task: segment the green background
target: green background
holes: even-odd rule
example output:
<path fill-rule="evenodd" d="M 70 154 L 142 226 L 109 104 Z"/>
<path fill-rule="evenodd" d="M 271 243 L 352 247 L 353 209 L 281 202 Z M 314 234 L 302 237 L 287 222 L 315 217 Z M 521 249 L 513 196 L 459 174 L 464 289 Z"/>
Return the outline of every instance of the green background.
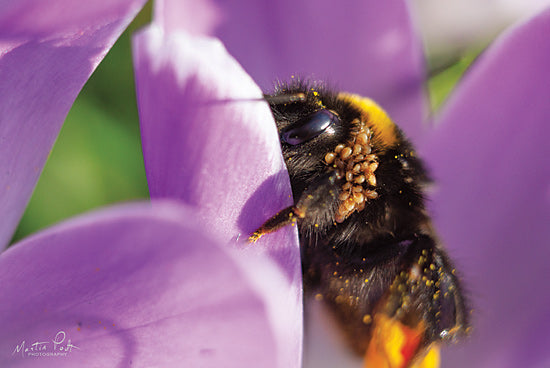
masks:
<path fill-rule="evenodd" d="M 148 198 L 148 192 L 141 149 L 139 125 L 134 86 L 130 35 L 151 20 L 151 3 L 149 3 L 120 38 L 86 84 L 69 113 L 12 242 L 40 229 L 75 215 L 106 205 L 126 201 Z M 428 86 L 434 111 L 440 106 L 459 78 L 478 52 L 472 51 L 431 77 Z M 439 61 L 429 60 L 434 64 Z"/>

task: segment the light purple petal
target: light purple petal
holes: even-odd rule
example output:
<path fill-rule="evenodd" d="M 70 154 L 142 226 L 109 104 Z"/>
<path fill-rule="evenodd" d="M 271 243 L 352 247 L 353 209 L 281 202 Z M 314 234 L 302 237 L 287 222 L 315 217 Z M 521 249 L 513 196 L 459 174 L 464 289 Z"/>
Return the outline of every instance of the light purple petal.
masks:
<path fill-rule="evenodd" d="M 216 40 L 192 37 L 182 32 L 165 33 L 154 25 L 134 37 L 136 79 L 144 157 L 151 198 L 175 198 L 196 207 L 195 215 L 209 229 L 230 245 L 265 249 L 286 273 L 290 287 L 284 299 L 288 307 L 287 313 L 293 324 L 286 326 L 301 337 L 301 318 L 302 308 L 300 256 L 296 228 L 290 226 L 265 236 L 253 245 L 243 243 L 254 230 L 280 210 L 292 204 L 290 185 L 280 149 L 277 132 L 267 104 L 261 100 L 262 92 Z M 301 340 L 289 342 L 286 347 L 293 351 L 287 355 L 299 360 L 301 356 Z"/>
<path fill-rule="evenodd" d="M 215 0 L 202 0 L 198 1 L 190 0 L 166 1 L 160 0 L 154 3 L 155 9 L 154 13 L 155 23 L 162 25 L 163 29 L 169 32 L 179 30 L 184 30 L 192 34 L 211 35 L 219 24 L 223 16 L 215 3 Z"/>
<path fill-rule="evenodd" d="M 288 292 L 289 286 L 274 264 L 261 255 L 246 253 L 243 260 L 205 236 L 190 210 L 172 204 L 162 203 L 155 206 L 139 205 L 114 208 L 80 218 L 53 228 L 22 242 L 0 255 L 0 366 L 5 367 L 237 367 L 299 367 L 299 360 L 290 365 L 281 355 L 281 345 L 293 343 L 300 337 L 292 334 L 297 330 L 285 331 L 285 340 L 281 341 L 279 328 L 288 326 L 285 304 L 277 298 Z M 68 340 L 75 346 L 64 357 L 30 356 L 16 350 L 24 343 L 26 349 L 35 342 L 52 341 L 61 330 L 66 340 L 56 348 L 67 346 Z M 53 353 L 54 343 L 47 343 L 41 353 Z"/>
<path fill-rule="evenodd" d="M 3 213 L 0 229 L 0 249 L 4 247 L 10 238 L 29 198 L 58 132 L 69 109 L 83 85 L 104 55 L 145 2 L 144 0 L 105 0 L 82 3 L 69 0 L 42 1 L 38 0 L 10 1 L 2 1 L 0 13 L 0 207 Z"/>
<path fill-rule="evenodd" d="M 548 281 L 550 277 L 548 262 L 550 258 L 550 145 L 547 140 L 550 133 L 550 42 L 550 9 L 526 23 L 513 29 L 498 39 L 492 47 L 483 54 L 467 74 L 441 116 L 438 128 L 422 151 L 436 177 L 438 190 L 433 197 L 433 212 L 437 228 L 456 259 L 465 277 L 467 289 L 471 289 L 474 310 L 474 332 L 469 344 L 444 356 L 444 365 L 450 367 L 527 367 L 542 366 L 549 361 L 550 330 Z"/>
<path fill-rule="evenodd" d="M 153 198 L 176 198 L 198 207 L 198 216 L 228 240 L 239 235 L 247 236 L 278 211 L 292 204 L 290 186 L 279 145 L 278 136 L 273 119 L 259 89 L 216 40 L 192 37 L 178 31 L 164 35 L 160 29 L 151 27 L 135 38 L 135 65 L 144 157 L 150 193 Z M 292 241 L 295 232 L 281 231 L 288 234 L 278 240 Z"/>
<path fill-rule="evenodd" d="M 134 42 L 136 78 L 144 156 L 151 197 L 174 197 L 199 207 L 207 223 L 230 237 L 240 232 L 252 232 L 268 217 L 291 203 L 289 182 L 284 165 L 274 122 L 266 102 L 262 100 L 261 91 L 228 54 L 217 40 L 189 36 L 181 32 L 165 34 L 153 26 L 137 36 Z M 279 189 L 260 199 L 272 203 L 257 215 L 264 218 L 237 221 L 241 211 L 249 198 L 269 177 Z"/>
<path fill-rule="evenodd" d="M 379 102 L 408 134 L 416 139 L 421 137 L 421 125 L 427 110 L 424 89 L 424 69 L 423 48 L 411 21 L 407 4 L 404 0 L 336 2 L 325 0 L 291 1 L 265 1 L 243 0 L 230 2 L 210 0 L 201 3 L 208 9 L 208 14 L 215 14 L 215 22 L 212 17 L 204 22 L 203 29 L 211 29 L 218 25 L 210 35 L 220 38 L 231 54 L 242 64 L 244 68 L 265 91 L 272 91 L 274 80 L 289 80 L 292 75 L 326 80 L 340 89 L 369 96 Z M 187 22 L 185 14 L 193 14 L 196 1 L 165 0 L 157 2 L 156 16 L 159 21 L 166 21 L 167 29 L 178 28 L 193 31 L 197 30 L 197 19 Z M 180 23 L 169 21 L 180 15 Z"/>

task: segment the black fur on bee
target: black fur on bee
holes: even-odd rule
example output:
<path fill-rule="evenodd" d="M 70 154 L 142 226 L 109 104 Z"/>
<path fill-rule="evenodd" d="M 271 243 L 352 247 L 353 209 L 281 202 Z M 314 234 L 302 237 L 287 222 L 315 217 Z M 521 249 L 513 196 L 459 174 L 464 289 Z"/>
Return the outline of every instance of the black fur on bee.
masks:
<path fill-rule="evenodd" d="M 469 325 L 463 293 L 453 266 L 437 239 L 424 205 L 423 188 L 430 182 L 423 164 L 402 132 L 374 102 L 359 96 L 335 92 L 321 84 L 296 81 L 289 84 L 280 84 L 272 95 L 265 95 L 276 122 L 284 158 L 290 177 L 295 204 L 274 216 L 252 235 L 251 240 L 296 221 L 299 229 L 305 290 L 315 294 L 327 304 L 347 337 L 352 348 L 359 354 L 365 354 L 372 332 L 373 318 L 380 313 L 411 327 L 423 326 L 422 348 L 441 340 L 452 340 L 464 334 Z"/>

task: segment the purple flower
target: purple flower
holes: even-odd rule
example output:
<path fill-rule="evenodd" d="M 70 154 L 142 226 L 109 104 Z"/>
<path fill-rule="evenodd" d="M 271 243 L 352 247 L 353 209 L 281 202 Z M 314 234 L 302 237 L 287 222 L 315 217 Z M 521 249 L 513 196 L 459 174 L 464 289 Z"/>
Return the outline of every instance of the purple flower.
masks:
<path fill-rule="evenodd" d="M 550 218 L 550 166 L 547 162 L 550 148 L 544 137 L 550 130 L 550 106 L 550 74 L 545 66 L 550 62 L 550 44 L 544 40 L 550 29 L 550 8 L 539 15 L 507 31 L 486 51 L 481 55 L 462 81 L 438 118 L 436 128 L 420 148 L 436 176 L 438 187 L 432 198 L 432 210 L 437 228 L 461 267 L 474 307 L 474 331 L 468 343 L 449 351 L 445 358 L 449 367 L 479 366 L 490 367 L 544 366 L 550 363 L 547 347 L 550 342 L 547 332 L 550 327 L 549 302 L 546 281 L 550 276 L 546 261 L 550 255 L 550 229 L 547 225 Z"/>
<path fill-rule="evenodd" d="M 0 307 L 3 328 L 0 334 L 0 361 L 3 367 L 57 367 L 94 366 L 100 367 L 153 366 L 173 367 L 186 366 L 252 366 L 259 362 L 267 366 L 297 366 L 300 340 L 300 315 L 292 312 L 292 304 L 287 300 L 301 292 L 292 288 L 275 265 L 260 255 L 241 251 L 237 254 L 207 237 L 203 226 L 193 219 L 195 211 L 167 203 L 154 206 L 136 205 L 105 210 L 53 228 L 12 247 L 0 257 L 0 292 L 3 302 Z"/>
<path fill-rule="evenodd" d="M 349 5 L 334 5 L 329 2 L 258 2 L 245 0 L 227 3 L 214 1 L 191 2 L 166 0 L 157 4 L 157 17 L 164 26 L 163 31 L 150 30 L 138 37 L 136 44 L 145 43 L 163 32 L 170 38 L 178 31 L 217 36 L 260 86 L 268 89 L 275 78 L 287 78 L 295 74 L 327 79 L 340 89 L 371 96 L 387 109 L 396 122 L 413 138 L 437 182 L 431 197 L 430 206 L 436 227 L 462 274 L 472 302 L 474 331 L 469 341 L 443 351 L 444 367 L 478 366 L 491 367 L 542 366 L 550 362 L 547 350 L 550 315 L 547 311 L 550 300 L 546 285 L 550 270 L 546 263 L 549 255 L 550 183 L 549 146 L 545 141 L 549 131 L 550 109 L 546 104 L 550 99 L 550 44 L 545 40 L 550 28 L 550 9 L 505 33 L 479 57 L 444 107 L 435 118 L 427 119 L 424 92 L 424 65 L 421 45 L 412 28 L 407 7 L 403 1 L 375 2 L 355 2 Z M 187 104 L 178 99 L 181 107 L 159 113 L 153 106 L 146 107 L 149 96 L 140 91 L 140 73 L 138 69 L 138 89 L 141 105 L 145 158 L 150 182 L 171 171 L 158 165 L 160 154 L 166 159 L 173 157 L 179 144 L 169 145 L 175 140 L 157 138 L 177 131 L 166 115 L 177 116 L 183 121 L 188 113 Z M 332 357 L 333 351 L 312 348 L 305 361 L 312 366 L 340 366 Z M 173 188 L 168 191 L 151 189 L 152 196 L 184 196 L 178 184 L 172 183 Z M 165 143 L 162 152 L 147 145 L 147 139 Z M 202 73 L 221 73 L 205 66 Z M 177 135 L 182 142 L 187 133 L 179 131 Z M 185 89 L 179 81 L 178 86 L 183 96 Z M 233 89 L 239 86 L 239 82 L 232 80 Z M 157 102 L 168 98 L 156 95 Z M 225 157 L 224 148 L 218 155 Z"/>
<path fill-rule="evenodd" d="M 168 201 L 120 206 L 71 220 L 20 242 L 0 255 L 0 365 L 24 367 L 222 366 L 227 367 L 259 366 L 286 367 L 300 365 L 302 326 L 300 264 L 296 228 L 289 228 L 255 246 L 242 249 L 237 238 L 252 226 L 249 222 L 290 203 L 290 188 L 280 153 L 274 154 L 277 136 L 267 108 L 253 104 L 252 110 L 244 113 L 228 105 L 217 110 L 235 133 L 233 141 L 239 152 L 227 145 L 221 155 L 204 158 L 193 156 L 193 150 L 180 152 L 194 164 L 175 168 L 173 174 L 189 181 L 184 190 L 193 202 L 191 207 Z M 2 123 L 0 127 L 3 146 L 1 187 L 6 219 L 1 234 L 4 244 L 9 239 L 64 117 L 80 88 L 106 51 L 143 3 L 118 1 L 75 6 L 70 2 L 60 0 L 45 7 L 40 2 L 10 3 L 2 13 L 2 52 L 0 60 Z M 197 139 L 194 144 L 214 143 L 213 150 L 222 149 L 229 130 L 209 136 L 200 132 L 200 125 L 191 119 L 187 132 Z M 223 67 L 237 69 L 237 65 L 215 47 Z M 258 89 L 251 83 L 240 92 L 261 96 Z M 201 178 L 200 174 L 209 166 L 217 169 Z M 252 170 L 241 170 L 244 160 L 251 164 Z M 188 63 L 190 70 L 199 66 L 198 59 Z M 202 87 L 201 73 L 192 78 Z M 267 201 L 262 197 L 267 193 L 276 195 Z M 205 118 L 197 108 L 195 119 Z M 249 122 L 252 116 L 257 119 L 255 126 Z M 273 143 L 265 147 L 264 138 Z"/>
<path fill-rule="evenodd" d="M 2 1 L 0 13 L 0 207 L 3 211 L 0 226 L 0 249 L 4 248 L 11 238 L 65 117 L 81 88 L 111 46 L 146 1 L 142 0 L 97 1 L 84 7 L 69 0 L 57 0 L 54 4 L 34 0 Z"/>
<path fill-rule="evenodd" d="M 0 256 L 0 301 L 0 316 L 3 328 L 0 334 L 0 362 L 7 366 L 183 366 L 298 366 L 301 354 L 300 276 L 295 230 L 289 227 L 265 237 L 251 251 L 235 250 L 237 236 L 245 236 L 272 214 L 292 202 L 275 130 L 266 105 L 253 99 L 261 97 L 261 92 L 217 42 L 179 32 L 181 26 L 193 34 L 216 34 L 259 85 L 268 88 L 273 78 L 285 78 L 296 72 L 330 80 L 342 89 L 375 97 L 417 142 L 438 183 L 431 207 L 438 230 L 461 269 L 473 297 L 475 330 L 469 343 L 444 352 L 444 365 L 497 367 L 544 366 L 548 361 L 546 330 L 549 323 L 545 282 L 550 270 L 546 267 L 550 192 L 547 156 L 550 150 L 543 140 L 549 119 L 550 75 L 545 68 L 550 63 L 550 47 L 544 40 L 550 29 L 550 10 L 507 33 L 480 57 L 437 119 L 435 128 L 427 129 L 421 44 L 412 30 L 406 7 L 402 1 L 362 2 L 347 8 L 322 2 L 241 2 L 226 5 L 209 2 L 158 2 L 155 24 L 135 38 L 136 74 L 146 169 L 152 198 L 175 198 L 191 206 L 185 208 L 173 202 L 111 209 L 55 227 L 12 247 Z M 36 121 L 24 133 L 0 130 L 1 134 L 15 142 L 7 152 L 10 163 L 21 155 L 33 158 L 13 167 L 29 169 L 36 158 L 35 145 L 19 148 L 36 127 Z M 22 343 L 30 344 L 55 339 L 47 346 L 69 348 L 68 357 L 17 358 Z M 314 349 L 306 364 L 332 366 L 328 349 Z M 13 118 L 35 110 L 26 104 L 15 105 Z M 24 175 L 9 189 L 34 184 Z M 30 189 L 12 201 L 22 208 Z M 57 112 L 57 128 L 71 102 L 69 98 L 63 113 Z M 18 218 L 17 213 L 5 232 L 8 238 Z M 38 14 L 30 8 L 20 14 Z"/>

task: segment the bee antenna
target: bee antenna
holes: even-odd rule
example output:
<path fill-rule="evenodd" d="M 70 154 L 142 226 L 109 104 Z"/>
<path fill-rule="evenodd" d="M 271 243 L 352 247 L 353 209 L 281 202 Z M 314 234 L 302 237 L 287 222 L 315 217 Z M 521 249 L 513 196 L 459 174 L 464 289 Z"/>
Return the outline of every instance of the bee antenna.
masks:
<path fill-rule="evenodd" d="M 273 95 L 263 94 L 263 97 L 257 98 L 232 99 L 232 98 L 209 101 L 205 102 L 208 104 L 231 103 L 237 102 L 250 101 L 265 101 L 273 105 L 292 103 L 305 101 L 306 97 L 306 94 L 301 92 L 297 93 L 271 96 Z"/>
<path fill-rule="evenodd" d="M 265 100 L 270 104 L 276 105 L 290 103 L 301 102 L 305 101 L 306 97 L 305 93 L 301 92 L 296 93 L 279 95 L 275 95 L 275 96 L 264 94 L 264 100 Z"/>

